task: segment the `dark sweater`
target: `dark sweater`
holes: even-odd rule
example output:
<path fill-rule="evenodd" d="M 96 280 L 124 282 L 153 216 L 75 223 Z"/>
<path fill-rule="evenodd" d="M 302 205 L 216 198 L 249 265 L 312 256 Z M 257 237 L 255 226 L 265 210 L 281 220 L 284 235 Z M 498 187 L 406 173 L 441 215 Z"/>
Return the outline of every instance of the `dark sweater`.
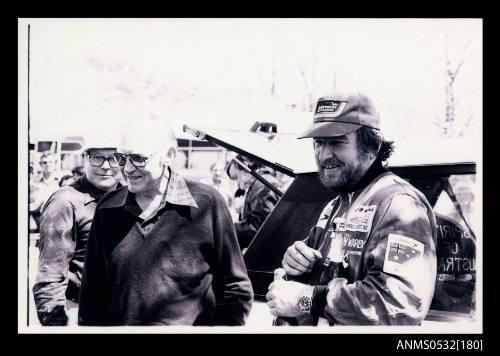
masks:
<path fill-rule="evenodd" d="M 133 194 L 124 187 L 105 196 L 97 207 L 89 239 L 85 260 L 85 267 L 80 296 L 79 325 L 243 325 L 251 307 L 253 292 L 239 248 L 228 208 L 219 193 L 209 186 L 187 181 L 187 188 L 194 199 L 196 207 L 187 204 L 166 202 L 156 215 L 145 221 L 138 217 L 141 211 L 136 202 Z"/>

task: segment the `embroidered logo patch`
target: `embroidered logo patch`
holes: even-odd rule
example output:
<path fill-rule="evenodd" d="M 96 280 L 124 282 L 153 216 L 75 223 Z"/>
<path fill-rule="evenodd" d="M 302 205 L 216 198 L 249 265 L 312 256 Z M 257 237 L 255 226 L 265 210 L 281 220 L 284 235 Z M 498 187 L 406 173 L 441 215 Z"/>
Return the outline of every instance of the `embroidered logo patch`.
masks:
<path fill-rule="evenodd" d="M 393 234 L 389 234 L 386 249 L 383 270 L 384 272 L 401 276 L 413 273 L 419 273 L 419 271 L 411 270 L 415 262 L 419 262 L 423 256 L 424 249 L 424 245 L 420 242 L 414 239 L 401 235 Z"/>
<path fill-rule="evenodd" d="M 368 206 L 360 205 L 353 210 L 349 215 L 346 222 L 345 229 L 351 231 L 366 232 L 370 231 L 372 223 L 376 209 L 376 205 L 372 205 Z"/>
<path fill-rule="evenodd" d="M 324 101 L 319 101 L 317 105 L 315 113 L 318 114 L 329 113 L 328 117 L 338 117 L 342 112 L 347 104 L 348 103 L 344 101 L 326 100 Z"/>

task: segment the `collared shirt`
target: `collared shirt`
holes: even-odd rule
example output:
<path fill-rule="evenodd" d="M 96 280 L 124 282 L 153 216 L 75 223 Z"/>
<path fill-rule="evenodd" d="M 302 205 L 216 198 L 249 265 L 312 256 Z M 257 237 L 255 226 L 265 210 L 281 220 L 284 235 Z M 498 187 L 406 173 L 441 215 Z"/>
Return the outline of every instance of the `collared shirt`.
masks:
<path fill-rule="evenodd" d="M 80 296 L 79 324 L 87 325 L 242 325 L 251 307 L 253 292 L 238 245 L 228 208 L 220 195 L 213 188 L 203 184 L 185 180 L 172 170 L 162 202 L 157 212 L 145 220 L 140 217 L 142 212 L 135 199 L 135 195 L 124 187 L 105 196 L 97 206 L 87 247 L 85 265 Z"/>
<path fill-rule="evenodd" d="M 42 183 L 48 185 L 55 183 L 58 184 L 58 183 L 60 179 L 57 173 L 53 172 L 51 175 L 46 178 L 42 175 L 42 176 L 40 179 L 40 183 Z"/>
<path fill-rule="evenodd" d="M 80 180 L 68 186 L 63 187 L 50 196 L 46 204 L 41 218 L 39 246 L 40 250 L 38 272 L 33 291 L 39 319 L 42 325 L 67 325 L 67 317 L 65 309 L 66 298 L 77 301 L 80 287 L 86 244 L 97 201 L 106 193 L 93 186 L 84 175 Z"/>
<path fill-rule="evenodd" d="M 43 210 L 45 204 L 51 195 L 55 192 L 60 189 L 59 182 L 59 177 L 54 173 L 47 178 L 42 177 L 39 182 L 31 182 L 30 187 L 30 211 L 36 212 L 40 214 Z"/>
<path fill-rule="evenodd" d="M 164 208 L 167 203 L 178 205 L 191 206 L 198 209 L 198 207 L 188 188 L 184 179 L 181 175 L 176 172 L 169 169 L 169 175 L 162 176 L 162 180 L 167 180 L 166 188 L 163 193 L 161 202 L 155 214 L 144 219 L 142 215 L 143 212 L 137 203 L 135 198 L 135 194 L 127 190 L 127 195 L 120 195 L 108 201 L 107 206 L 110 207 L 118 207 L 123 206 L 125 210 L 139 217 L 143 220 L 148 220 L 155 216 L 159 211 Z"/>

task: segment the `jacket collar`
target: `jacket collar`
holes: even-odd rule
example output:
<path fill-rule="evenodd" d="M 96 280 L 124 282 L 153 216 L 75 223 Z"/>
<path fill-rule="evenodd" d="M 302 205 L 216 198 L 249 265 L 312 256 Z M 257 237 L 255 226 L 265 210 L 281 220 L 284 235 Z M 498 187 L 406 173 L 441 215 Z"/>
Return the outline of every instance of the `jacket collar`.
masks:
<path fill-rule="evenodd" d="M 351 188 L 347 190 L 343 191 L 339 191 L 339 193 L 344 194 L 355 192 L 359 191 L 366 187 L 370 183 L 378 176 L 384 173 L 389 172 L 389 170 L 383 166 L 381 161 L 377 159 L 372 164 L 368 170 L 362 178 Z"/>
<path fill-rule="evenodd" d="M 74 189 L 83 193 L 87 193 L 90 197 L 86 203 L 99 200 L 106 192 L 102 190 L 99 189 L 89 182 L 85 174 L 81 178 L 71 185 Z M 117 188 L 119 188 L 121 184 L 118 184 Z"/>
<path fill-rule="evenodd" d="M 198 208 L 196 203 L 187 186 L 185 179 L 179 174 L 169 168 L 170 176 L 168 179 L 167 188 L 160 206 L 160 209 L 164 207 L 167 202 L 171 204 L 178 205 L 190 206 Z M 134 201 L 135 203 L 134 193 L 131 193 L 125 186 L 107 200 L 100 206 L 103 208 L 114 208 L 123 207 L 130 204 Z"/>

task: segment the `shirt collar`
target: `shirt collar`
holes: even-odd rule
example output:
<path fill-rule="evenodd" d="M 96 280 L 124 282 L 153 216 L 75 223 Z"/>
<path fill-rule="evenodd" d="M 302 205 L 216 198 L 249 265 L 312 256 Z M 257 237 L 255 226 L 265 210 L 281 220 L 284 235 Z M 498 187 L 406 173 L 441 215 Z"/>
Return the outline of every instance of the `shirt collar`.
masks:
<path fill-rule="evenodd" d="M 168 180 L 167 187 L 160 205 L 160 209 L 164 207 L 167 202 L 176 205 L 192 206 L 193 207 L 198 208 L 196 203 L 187 186 L 185 179 L 179 174 L 169 168 L 170 173 L 170 177 L 164 176 Z M 101 208 L 111 208 L 122 207 L 130 205 L 132 201 L 135 201 L 133 193 L 129 192 L 127 188 L 123 187 L 117 194 L 113 195 L 107 201 L 102 204 Z"/>
<path fill-rule="evenodd" d="M 178 173 L 174 171 L 169 168 L 170 175 L 166 191 L 162 200 L 160 207 L 161 208 L 168 202 L 172 204 L 179 205 L 191 206 L 197 208 L 198 207 L 187 186 L 185 179 Z"/>
<path fill-rule="evenodd" d="M 59 182 L 59 178 L 56 173 L 52 173 L 49 177 L 46 178 L 42 175 L 41 179 L 40 177 L 40 182 L 46 184 L 57 183 Z"/>

